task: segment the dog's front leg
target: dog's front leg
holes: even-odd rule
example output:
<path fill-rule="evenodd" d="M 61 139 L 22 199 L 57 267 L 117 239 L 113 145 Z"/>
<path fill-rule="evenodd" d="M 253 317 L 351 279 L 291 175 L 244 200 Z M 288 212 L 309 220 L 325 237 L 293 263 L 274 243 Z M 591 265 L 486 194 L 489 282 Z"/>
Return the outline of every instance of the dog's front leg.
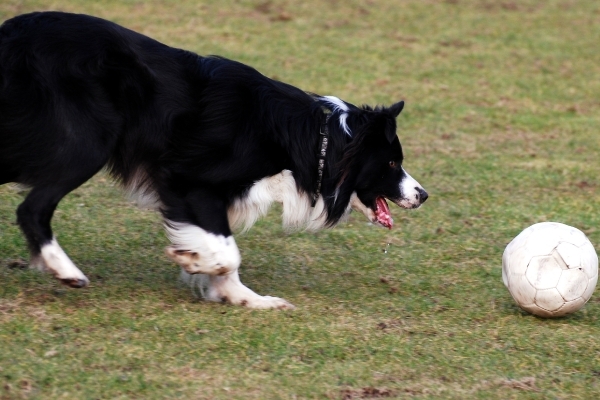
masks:
<path fill-rule="evenodd" d="M 239 250 L 229 228 L 225 201 L 211 191 L 203 189 L 189 193 L 185 198 L 175 199 L 171 196 L 167 196 L 169 201 L 164 203 L 163 212 L 167 234 L 172 243 L 166 250 L 167 255 L 182 267 L 182 275 L 192 284 L 198 286 L 205 300 L 229 303 L 257 309 L 290 309 L 294 306 L 279 297 L 260 296 L 241 283 L 238 272 L 241 262 Z"/>

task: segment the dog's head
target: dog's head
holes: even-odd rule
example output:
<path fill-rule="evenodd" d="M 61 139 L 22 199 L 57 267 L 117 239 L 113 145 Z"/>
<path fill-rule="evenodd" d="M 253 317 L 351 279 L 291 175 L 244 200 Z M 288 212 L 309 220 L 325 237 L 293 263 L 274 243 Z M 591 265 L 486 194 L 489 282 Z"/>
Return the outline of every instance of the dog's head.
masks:
<path fill-rule="evenodd" d="M 403 100 L 389 107 L 379 107 L 373 108 L 366 106 L 359 108 L 346 103 L 339 104 L 347 106 L 345 115 L 338 109 L 340 123 L 351 139 L 343 150 L 343 155 L 341 160 L 338 187 L 347 183 L 352 187 L 351 205 L 353 209 L 363 212 L 370 221 L 391 229 L 393 222 L 386 199 L 403 208 L 412 209 L 420 207 L 429 196 L 421 185 L 406 172 L 403 167 L 404 158 L 402 148 L 396 132 L 396 118 L 405 106 Z"/>

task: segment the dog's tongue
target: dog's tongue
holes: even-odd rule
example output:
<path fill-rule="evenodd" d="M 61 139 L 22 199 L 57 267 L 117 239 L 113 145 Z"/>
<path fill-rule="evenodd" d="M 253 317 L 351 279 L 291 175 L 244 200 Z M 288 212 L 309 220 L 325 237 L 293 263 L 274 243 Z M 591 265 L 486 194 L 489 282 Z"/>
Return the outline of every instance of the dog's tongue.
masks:
<path fill-rule="evenodd" d="M 383 197 L 378 197 L 376 200 L 376 208 L 375 212 L 377 221 L 386 228 L 391 229 L 393 225 L 393 219 L 392 219 L 388 205 L 386 201 Z"/>

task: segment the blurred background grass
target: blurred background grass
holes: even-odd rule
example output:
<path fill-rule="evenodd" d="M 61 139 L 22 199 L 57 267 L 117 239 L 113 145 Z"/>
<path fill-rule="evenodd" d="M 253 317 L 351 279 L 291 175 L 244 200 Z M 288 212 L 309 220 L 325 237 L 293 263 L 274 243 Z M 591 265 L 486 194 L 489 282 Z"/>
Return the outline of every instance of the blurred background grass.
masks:
<path fill-rule="evenodd" d="M 259 293 L 284 297 L 299 307 L 295 312 L 258 312 L 196 301 L 188 290 L 176 285 L 177 269 L 162 254 L 167 243 L 157 215 L 133 208 L 103 173 L 63 200 L 54 218 L 54 229 L 63 247 L 93 282 L 89 289 L 67 290 L 45 275 L 13 267 L 28 253 L 14 221 L 23 194 L 8 184 L 0 188 L 0 398 L 257 398 L 470 398 L 493 399 L 523 398 L 592 399 L 600 393 L 599 301 L 596 295 L 582 311 L 563 319 L 543 320 L 525 314 L 516 307 L 499 279 L 503 247 L 527 225 L 551 219 L 581 228 L 596 246 L 600 242 L 598 179 L 600 80 L 600 4 L 595 1 L 491 1 L 487 0 L 317 1 L 26 1 L 4 0 L 0 5 L 1 20 L 26 12 L 49 9 L 87 13 L 109 19 L 168 44 L 204 54 L 219 54 L 250 64 L 266 75 L 319 94 L 335 95 L 356 104 L 389 104 L 404 98 L 407 104 L 397 123 L 405 152 L 405 168 L 428 190 L 431 199 L 418 211 L 392 210 L 396 225 L 392 233 L 369 225 L 360 214 L 330 232 L 283 234 L 276 209 L 247 234 L 237 238 L 243 259 L 242 280 Z"/>

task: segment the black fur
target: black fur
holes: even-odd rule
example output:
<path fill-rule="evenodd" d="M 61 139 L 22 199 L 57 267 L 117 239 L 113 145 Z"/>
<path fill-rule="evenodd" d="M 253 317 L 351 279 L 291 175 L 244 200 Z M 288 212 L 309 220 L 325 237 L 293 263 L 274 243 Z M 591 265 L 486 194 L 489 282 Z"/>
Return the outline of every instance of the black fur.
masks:
<path fill-rule="evenodd" d="M 255 181 L 287 169 L 292 171 L 299 190 L 310 194 L 316 192 L 317 154 L 320 127 L 329 112 L 334 111 L 328 123 L 330 135 L 322 193 L 326 203 L 327 223 L 332 226 L 342 217 L 354 191 L 365 205 L 374 209 L 377 196 L 384 196 L 393 200 L 402 197 L 397 183 L 402 179 L 402 150 L 396 134 L 395 118 L 401 111 L 403 102 L 388 108 L 350 107 L 346 122 L 353 136 L 346 134 L 340 125 L 341 112 L 321 97 L 266 77 L 249 66 L 216 56 L 202 57 L 187 51 L 169 47 L 145 36 L 96 17 L 55 12 L 20 15 L 0 25 L 0 183 L 17 182 L 31 186 L 32 190 L 18 210 L 18 221 L 35 256 L 52 237 L 50 219 L 60 199 L 106 166 L 115 178 L 127 185 L 137 176 L 139 185 L 157 194 L 162 205 L 161 211 L 168 220 L 198 225 L 207 231 L 228 236 L 230 232 L 226 211 L 230 204 L 245 193 Z"/>

